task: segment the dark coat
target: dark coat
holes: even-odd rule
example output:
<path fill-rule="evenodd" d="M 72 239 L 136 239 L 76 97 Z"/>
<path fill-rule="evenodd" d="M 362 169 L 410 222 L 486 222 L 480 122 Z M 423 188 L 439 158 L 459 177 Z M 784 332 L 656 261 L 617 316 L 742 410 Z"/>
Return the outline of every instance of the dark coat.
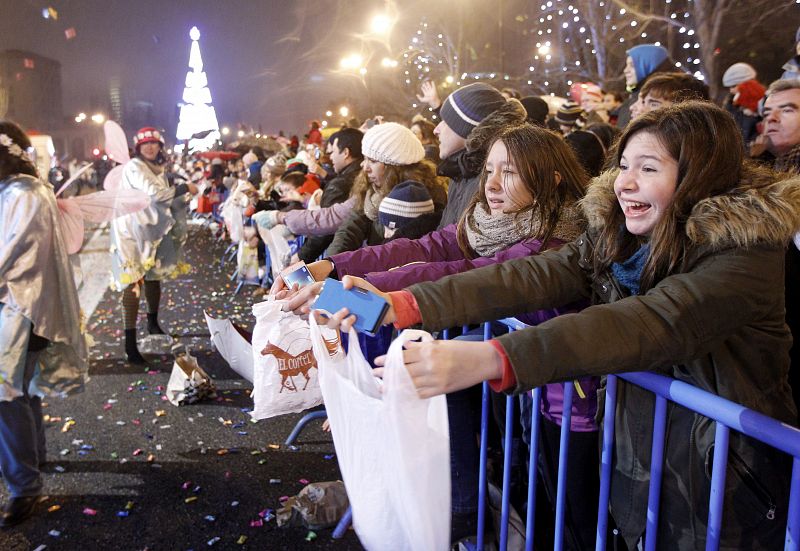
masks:
<path fill-rule="evenodd" d="M 666 276 L 644 295 L 630 297 L 610 272 L 593 277 L 594 237 L 617 200 L 613 191 L 614 172 L 601 175 L 590 188 L 583 203 L 589 225 L 587 233 L 558 250 L 498 264 L 408 288 L 417 300 L 425 329 L 432 330 L 497 319 L 592 298 L 596 304 L 575 315 L 560 316 L 541 325 L 497 338 L 509 359 L 517 379 L 517 393 L 550 382 L 591 375 L 648 370 L 671 376 L 784 422 L 794 423 L 797 415 L 788 383 L 790 335 L 784 320 L 784 248 L 789 237 L 800 228 L 800 178 L 784 179 L 762 187 L 743 180 L 735 190 L 699 202 L 684 226 L 691 242 L 683 269 Z M 662 549 L 704 549 L 715 422 L 670 404 L 668 412 L 658 543 Z M 731 432 L 721 546 L 746 549 L 776 549 L 784 542 L 790 457 Z M 616 419 L 616 443 L 611 486 L 611 514 L 629 544 L 645 531 L 654 403 L 653 394 L 620 381 Z"/>
<path fill-rule="evenodd" d="M 355 179 L 361 169 L 359 161 L 355 161 L 348 165 L 338 174 L 326 183 L 321 197 L 320 208 L 326 208 L 338 203 L 346 201 L 350 194 Z M 298 252 L 299 259 L 307 263 L 315 262 L 323 253 L 333 240 L 334 234 L 320 236 L 310 236 L 306 238 L 302 247 Z"/>

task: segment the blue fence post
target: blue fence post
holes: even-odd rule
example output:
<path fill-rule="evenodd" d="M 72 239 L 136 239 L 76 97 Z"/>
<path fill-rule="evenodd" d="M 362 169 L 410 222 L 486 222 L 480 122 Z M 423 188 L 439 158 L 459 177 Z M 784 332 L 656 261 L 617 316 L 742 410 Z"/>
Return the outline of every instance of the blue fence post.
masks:
<path fill-rule="evenodd" d="M 719 547 L 721 532 L 721 525 L 723 513 L 723 506 L 729 443 L 729 428 L 722 423 L 716 422 L 715 444 L 709 506 L 709 513 L 707 530 L 706 551 L 716 551 Z"/>
<path fill-rule="evenodd" d="M 526 551 L 532 551 L 534 546 L 535 511 L 536 495 L 538 452 L 539 436 L 541 411 L 540 413 L 541 393 L 541 388 L 539 387 L 532 391 L 531 431 L 530 436 L 531 440 L 529 460 L 529 482 L 527 504 L 526 533 Z"/>
<path fill-rule="evenodd" d="M 659 514 L 660 493 L 663 474 L 663 456 L 665 441 L 666 419 L 666 410 L 667 402 L 666 398 L 656 395 L 653 432 L 653 441 L 651 451 L 650 480 L 649 487 L 645 545 L 646 551 L 656 551 Z"/>
<path fill-rule="evenodd" d="M 568 473 L 568 464 L 569 438 L 571 425 L 572 405 L 574 391 L 574 387 L 572 383 L 564 383 L 561 432 L 560 437 L 559 457 L 557 487 L 554 550 L 561 551 L 564 546 L 564 533 L 566 500 L 566 481 Z"/>
<path fill-rule="evenodd" d="M 791 482 L 790 497 L 787 528 L 785 544 L 785 551 L 796 551 L 800 550 L 800 458 L 794 456 Z"/>
<path fill-rule="evenodd" d="M 614 446 L 615 420 L 618 378 L 612 374 L 606 377 L 604 421 L 603 426 L 603 443 L 601 455 L 601 470 L 598 512 L 598 523 L 596 537 L 596 551 L 605 551 L 608 532 L 608 514 L 610 490 L 612 461 Z"/>
<path fill-rule="evenodd" d="M 506 401 L 505 431 L 504 446 L 504 466 L 502 490 L 502 497 L 500 531 L 500 543 L 499 550 L 504 551 L 507 549 L 508 539 L 508 529 L 510 510 L 511 480 L 513 452 L 514 402 L 514 396 L 507 396 Z"/>
<path fill-rule="evenodd" d="M 478 497 L 479 501 L 478 506 L 477 549 L 482 550 L 484 545 L 486 509 L 487 497 L 487 458 L 488 436 L 488 418 L 490 406 L 490 390 L 488 382 L 482 382 L 482 398 L 480 448 L 479 478 Z M 485 323 L 483 327 L 484 331 L 484 340 L 491 340 L 491 327 L 489 323 Z"/>

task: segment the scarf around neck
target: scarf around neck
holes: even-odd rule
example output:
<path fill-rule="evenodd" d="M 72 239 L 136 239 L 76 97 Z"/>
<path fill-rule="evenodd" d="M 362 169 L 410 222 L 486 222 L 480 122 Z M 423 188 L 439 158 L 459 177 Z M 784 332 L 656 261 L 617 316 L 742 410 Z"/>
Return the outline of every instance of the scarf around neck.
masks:
<path fill-rule="evenodd" d="M 480 257 L 489 257 L 500 251 L 514 244 L 532 236 L 533 232 L 539 228 L 540 222 L 533 208 L 521 212 L 493 215 L 484 204 L 479 202 L 475 204 L 472 211 L 467 217 L 465 225 L 466 235 L 470 246 Z"/>
<path fill-rule="evenodd" d="M 370 186 L 366 193 L 363 210 L 365 215 L 373 222 L 378 219 L 379 207 L 381 202 L 385 196 L 384 194 L 377 192 Z"/>
<path fill-rule="evenodd" d="M 619 263 L 614 262 L 611 266 L 612 272 L 615 278 L 621 285 L 629 290 L 632 295 L 638 295 L 640 291 L 640 281 L 644 266 L 649 255 L 650 248 L 650 244 L 646 243 L 639 248 L 632 256 L 623 262 Z"/>

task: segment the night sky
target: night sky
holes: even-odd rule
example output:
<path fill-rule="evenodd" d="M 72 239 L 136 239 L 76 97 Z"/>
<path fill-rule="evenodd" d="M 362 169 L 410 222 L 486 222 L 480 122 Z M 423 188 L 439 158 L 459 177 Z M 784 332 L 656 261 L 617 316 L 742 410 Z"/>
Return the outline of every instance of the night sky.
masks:
<path fill-rule="evenodd" d="M 158 126 L 174 127 L 188 65 L 190 43 L 189 30 L 195 24 L 201 31 L 200 47 L 220 125 L 236 126 L 237 121 L 263 127 L 264 131 L 301 130 L 310 119 L 321 115 L 329 98 L 341 88 L 343 77 L 332 73 L 347 49 L 360 43 L 354 34 L 367 28 L 371 16 L 382 8 L 384 2 L 363 0 L 305 2 L 240 0 L 137 0 L 133 1 L 111 0 L 0 0 L 0 49 L 23 49 L 61 61 L 64 111 L 67 117 L 108 103 L 108 80 L 115 75 L 121 78 L 124 102 L 152 101 Z M 58 20 L 45 19 L 41 12 L 50 5 L 58 11 Z M 75 28 L 75 37 L 67 40 L 65 30 Z"/>

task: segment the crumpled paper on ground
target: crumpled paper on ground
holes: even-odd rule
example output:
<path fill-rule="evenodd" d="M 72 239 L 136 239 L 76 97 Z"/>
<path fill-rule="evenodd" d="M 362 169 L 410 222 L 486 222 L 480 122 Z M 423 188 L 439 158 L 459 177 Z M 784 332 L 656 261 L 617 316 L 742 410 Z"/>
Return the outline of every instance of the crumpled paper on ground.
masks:
<path fill-rule="evenodd" d="M 349 505 L 344 483 L 339 481 L 312 483 L 303 488 L 297 495 L 289 498 L 277 512 L 277 526 L 287 526 L 291 527 L 304 526 L 311 530 L 316 530 L 335 526 L 346 511 Z"/>

